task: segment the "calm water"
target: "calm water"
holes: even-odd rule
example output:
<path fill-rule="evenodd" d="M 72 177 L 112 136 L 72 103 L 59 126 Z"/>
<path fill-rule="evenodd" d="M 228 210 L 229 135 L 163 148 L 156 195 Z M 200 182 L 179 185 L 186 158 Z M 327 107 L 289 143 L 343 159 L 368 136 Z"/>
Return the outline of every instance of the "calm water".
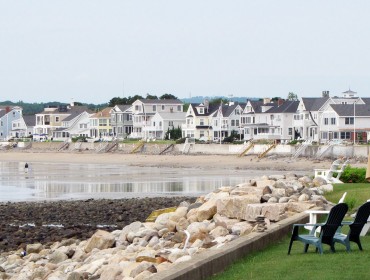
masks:
<path fill-rule="evenodd" d="M 172 196 L 177 195 L 196 196 L 210 192 L 222 186 L 230 186 L 245 182 L 253 178 L 266 174 L 266 171 L 247 170 L 232 170 L 218 169 L 206 170 L 202 169 L 180 168 L 137 167 L 117 165 L 82 164 L 40 163 L 29 163 L 29 171 L 25 172 L 25 162 L 0 162 L 0 201 L 18 201 L 41 200 L 70 199 L 105 198 L 122 198 L 152 196 Z M 282 174 L 283 172 L 274 171 L 273 174 Z"/>

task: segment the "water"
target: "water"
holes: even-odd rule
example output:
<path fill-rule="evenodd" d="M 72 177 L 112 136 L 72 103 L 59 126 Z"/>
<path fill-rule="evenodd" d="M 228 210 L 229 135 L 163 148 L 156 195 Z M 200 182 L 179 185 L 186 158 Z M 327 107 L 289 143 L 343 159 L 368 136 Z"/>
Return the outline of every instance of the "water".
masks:
<path fill-rule="evenodd" d="M 136 167 L 124 165 L 80 164 L 50 163 L 30 163 L 28 172 L 24 171 L 25 162 L 0 162 L 0 201 L 60 200 L 98 198 L 119 198 L 165 196 L 198 196 L 212 191 L 222 186 L 233 186 L 259 176 L 266 174 L 266 171 L 256 170 L 232 170 L 222 169 L 176 168 Z M 274 174 L 283 174 L 283 172 L 274 171 Z"/>

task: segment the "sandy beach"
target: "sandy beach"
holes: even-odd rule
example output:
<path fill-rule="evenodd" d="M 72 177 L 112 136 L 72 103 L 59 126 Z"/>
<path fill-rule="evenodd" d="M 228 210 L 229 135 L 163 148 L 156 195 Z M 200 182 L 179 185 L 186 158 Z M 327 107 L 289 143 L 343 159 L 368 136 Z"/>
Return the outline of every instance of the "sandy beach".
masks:
<path fill-rule="evenodd" d="M 27 151 L 23 152 L 11 151 L 2 151 L 0 154 L 0 161 L 9 162 L 38 162 L 51 163 L 110 164 L 138 166 L 173 167 L 174 168 L 195 168 L 210 169 L 214 168 L 221 169 L 239 169 L 246 170 L 251 169 L 255 170 L 304 171 L 313 173 L 315 168 L 329 168 L 333 160 L 325 159 L 320 160 L 304 158 L 293 159 L 289 157 L 282 157 L 272 156 L 260 159 L 253 155 L 249 156 L 239 157 L 235 155 L 153 155 L 135 154 L 109 153 L 100 154 L 94 153 L 67 152 L 33 152 Z M 350 164 L 357 167 L 366 167 L 366 162 L 359 162 L 353 159 Z"/>

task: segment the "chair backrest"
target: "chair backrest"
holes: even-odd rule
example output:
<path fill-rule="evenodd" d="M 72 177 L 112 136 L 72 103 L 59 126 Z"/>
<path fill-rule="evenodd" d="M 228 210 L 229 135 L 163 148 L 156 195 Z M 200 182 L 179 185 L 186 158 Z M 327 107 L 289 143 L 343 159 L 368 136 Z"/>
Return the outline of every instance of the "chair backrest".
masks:
<path fill-rule="evenodd" d="M 330 210 L 326 223 L 322 226 L 320 236 L 322 243 L 329 244 L 329 246 L 332 242 L 334 235 L 341 224 L 344 217 L 348 210 L 348 205 L 345 203 L 340 203 L 336 205 Z"/>
<path fill-rule="evenodd" d="M 350 230 L 350 235 L 357 236 L 361 233 L 363 226 L 366 224 L 370 214 L 370 201 L 367 202 L 360 206 L 358 210 L 355 218 L 353 222 L 350 226 L 351 232 Z"/>

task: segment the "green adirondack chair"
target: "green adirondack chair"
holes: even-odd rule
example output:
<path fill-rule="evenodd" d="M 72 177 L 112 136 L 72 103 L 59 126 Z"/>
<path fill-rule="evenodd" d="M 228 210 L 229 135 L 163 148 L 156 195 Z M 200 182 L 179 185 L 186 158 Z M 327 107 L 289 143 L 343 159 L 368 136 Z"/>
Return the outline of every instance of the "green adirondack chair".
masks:
<path fill-rule="evenodd" d="M 362 247 L 360 240 L 360 234 L 365 224 L 366 224 L 370 214 L 370 201 L 369 201 L 360 206 L 358 210 L 355 218 L 354 221 L 344 221 L 343 220 L 342 225 L 348 225 L 350 229 L 347 235 L 342 233 L 339 230 L 334 236 L 334 243 L 337 242 L 342 244 L 347 247 L 346 248 L 347 252 L 351 251 L 350 246 L 350 241 L 357 243 L 359 250 L 363 250 Z"/>
<path fill-rule="evenodd" d="M 304 252 L 306 253 L 308 249 L 309 245 L 315 246 L 317 251 L 321 254 L 323 253 L 323 244 L 326 244 L 330 246 L 332 252 L 335 252 L 334 243 L 334 236 L 337 230 L 341 225 L 343 219 L 348 210 L 347 204 L 343 203 L 339 203 L 332 208 L 329 213 L 327 219 L 325 223 L 315 224 L 294 224 L 291 238 L 288 251 L 288 255 L 290 254 L 293 242 L 296 241 L 300 241 L 304 243 Z M 299 234 L 299 229 L 305 226 L 313 226 L 309 234 Z M 319 236 L 315 236 L 315 232 L 318 227 L 322 227 Z"/>

